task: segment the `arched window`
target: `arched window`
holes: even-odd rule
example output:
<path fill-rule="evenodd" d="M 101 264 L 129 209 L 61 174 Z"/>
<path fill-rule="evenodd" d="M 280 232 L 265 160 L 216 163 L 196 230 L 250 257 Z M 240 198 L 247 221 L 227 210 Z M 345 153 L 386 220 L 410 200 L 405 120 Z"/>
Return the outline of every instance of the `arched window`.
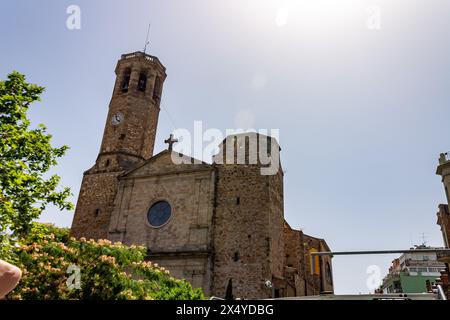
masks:
<path fill-rule="evenodd" d="M 128 91 L 131 74 L 131 69 L 129 68 L 127 68 L 124 73 L 121 85 L 121 90 L 122 92 L 126 92 Z"/>
<path fill-rule="evenodd" d="M 155 80 L 155 84 L 153 90 L 153 99 L 159 100 L 160 99 L 161 81 L 159 77 L 157 76 Z"/>
<path fill-rule="evenodd" d="M 144 92 L 145 92 L 147 81 L 147 77 L 146 73 L 141 72 L 139 76 L 138 86 L 138 90 Z"/>

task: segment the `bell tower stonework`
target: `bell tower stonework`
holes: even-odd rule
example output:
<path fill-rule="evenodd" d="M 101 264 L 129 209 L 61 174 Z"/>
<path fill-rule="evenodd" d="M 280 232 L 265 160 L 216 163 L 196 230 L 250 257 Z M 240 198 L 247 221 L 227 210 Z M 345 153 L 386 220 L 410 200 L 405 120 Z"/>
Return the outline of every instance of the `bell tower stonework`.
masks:
<path fill-rule="evenodd" d="M 71 231 L 72 236 L 98 240 L 105 239 L 130 245 L 143 245 L 148 249 L 146 258 L 170 271 L 171 276 L 189 281 L 193 287 L 202 289 L 206 296 L 232 296 L 247 299 L 298 296 L 333 290 L 331 258 L 320 258 L 312 267 L 309 252 L 331 251 L 323 239 L 312 237 L 291 227 L 285 220 L 283 184 L 284 175 L 280 159 L 280 146 L 276 138 L 254 132 L 239 133 L 226 137 L 218 147 L 219 151 L 210 164 L 172 150 L 178 139 L 172 133 L 166 141 L 168 148 L 154 155 L 154 148 L 163 84 L 166 78 L 165 68 L 157 58 L 140 52 L 122 55 L 115 70 L 116 78 L 99 153 L 94 165 L 84 173 Z M 445 184 L 450 191 L 450 165 L 441 164 Z"/>
<path fill-rule="evenodd" d="M 100 149 L 95 165 L 84 173 L 71 231 L 73 236 L 97 239 L 107 238 L 111 213 L 114 208 L 114 200 L 117 192 L 118 176 L 152 157 L 156 134 L 163 83 L 166 77 L 165 67 L 156 57 L 140 52 L 124 54 L 118 62 L 115 70 L 116 78 Z"/>

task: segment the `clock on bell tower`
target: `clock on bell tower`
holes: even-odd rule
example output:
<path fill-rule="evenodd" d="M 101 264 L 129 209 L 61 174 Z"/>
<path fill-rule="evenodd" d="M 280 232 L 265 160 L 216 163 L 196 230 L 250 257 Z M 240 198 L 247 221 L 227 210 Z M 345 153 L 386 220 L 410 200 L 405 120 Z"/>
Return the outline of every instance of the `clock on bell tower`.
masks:
<path fill-rule="evenodd" d="M 143 52 L 135 52 L 128 54 L 123 54 L 118 62 L 115 70 L 116 78 L 112 96 L 109 107 L 99 154 L 93 167 L 85 172 L 83 178 L 71 231 L 72 235 L 79 237 L 86 235 L 93 236 L 98 239 L 106 238 L 110 217 L 117 188 L 119 175 L 152 157 L 158 121 L 163 83 L 166 77 L 165 68 L 157 57 L 149 55 Z"/>
<path fill-rule="evenodd" d="M 116 69 L 116 80 L 105 125 L 104 133 L 98 160 L 105 163 L 109 160 L 110 165 L 114 163 L 116 168 L 127 169 L 133 163 L 148 159 L 153 155 L 153 151 L 160 108 L 160 102 L 163 83 L 166 77 L 165 68 L 156 57 L 139 52 L 124 54 L 118 62 Z"/>

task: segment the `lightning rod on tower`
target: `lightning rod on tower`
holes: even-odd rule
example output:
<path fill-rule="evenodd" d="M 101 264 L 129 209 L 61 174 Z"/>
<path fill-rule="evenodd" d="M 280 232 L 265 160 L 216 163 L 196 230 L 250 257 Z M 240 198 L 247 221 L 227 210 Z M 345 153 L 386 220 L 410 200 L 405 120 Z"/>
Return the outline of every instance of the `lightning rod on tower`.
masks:
<path fill-rule="evenodd" d="M 146 52 L 147 46 L 149 43 L 149 35 L 151 24 L 152 23 L 149 23 L 148 28 L 146 39 L 146 40 L 144 48 L 144 55 Z"/>

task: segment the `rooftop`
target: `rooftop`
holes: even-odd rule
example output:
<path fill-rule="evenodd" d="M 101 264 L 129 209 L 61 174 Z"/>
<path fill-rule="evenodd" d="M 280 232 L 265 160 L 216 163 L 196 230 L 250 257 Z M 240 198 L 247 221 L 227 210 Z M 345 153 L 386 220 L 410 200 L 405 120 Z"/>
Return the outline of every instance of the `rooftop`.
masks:
<path fill-rule="evenodd" d="M 166 69 L 157 57 L 155 56 L 150 55 L 141 51 L 137 51 L 135 52 L 126 54 L 122 54 L 121 56 L 121 60 L 131 59 L 134 58 L 138 58 L 142 57 L 151 62 L 153 62 L 161 66 L 161 68 L 165 71 Z"/>

